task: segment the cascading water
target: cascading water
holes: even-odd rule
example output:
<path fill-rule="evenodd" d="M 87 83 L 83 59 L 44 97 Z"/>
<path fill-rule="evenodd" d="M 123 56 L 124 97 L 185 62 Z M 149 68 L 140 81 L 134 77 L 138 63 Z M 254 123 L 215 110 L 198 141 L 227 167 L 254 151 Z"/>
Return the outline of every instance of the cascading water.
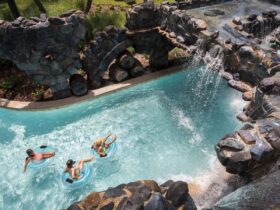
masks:
<path fill-rule="evenodd" d="M 202 39 L 198 39 L 196 43 L 196 47 L 195 52 L 192 59 L 191 64 L 191 66 L 195 67 L 196 66 L 200 65 L 203 60 L 204 54 L 205 56 L 206 46 L 206 40 L 201 38 Z"/>
<path fill-rule="evenodd" d="M 199 39 L 196 45 L 197 47 L 191 65 L 196 66 L 203 64 L 200 68 L 197 68 L 197 73 L 200 78 L 197 82 L 192 89 L 195 94 L 197 98 L 193 100 L 203 101 L 205 107 L 207 107 L 212 103 L 215 98 L 218 87 L 221 81 L 221 77 L 218 73 L 224 70 L 223 67 L 224 55 L 222 47 L 218 45 L 214 45 L 208 52 L 207 49 L 207 39 Z M 207 89 L 211 89 L 210 94 L 205 91 Z"/>

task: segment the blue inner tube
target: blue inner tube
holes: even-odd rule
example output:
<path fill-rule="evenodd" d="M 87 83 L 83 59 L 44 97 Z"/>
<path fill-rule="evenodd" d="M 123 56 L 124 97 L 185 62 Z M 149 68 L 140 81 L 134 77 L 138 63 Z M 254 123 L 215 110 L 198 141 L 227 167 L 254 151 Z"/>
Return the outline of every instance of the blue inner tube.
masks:
<path fill-rule="evenodd" d="M 62 181 L 66 188 L 71 189 L 77 189 L 82 187 L 89 181 L 91 177 L 93 172 L 92 167 L 88 166 L 90 165 L 85 164 L 84 167 L 84 169 L 80 172 L 81 174 L 79 179 L 72 179 L 69 173 L 67 172 L 63 172 L 62 177 Z"/>
<path fill-rule="evenodd" d="M 30 169 L 34 169 L 37 170 L 42 169 L 48 166 L 51 161 L 51 158 L 46 158 L 48 159 L 36 160 L 31 160 L 28 165 L 27 167 Z M 34 149 L 35 154 L 36 153 L 53 152 L 55 151 L 55 149 L 49 146 L 41 146 Z"/>
<path fill-rule="evenodd" d="M 91 150 L 94 155 L 97 159 L 105 159 L 111 157 L 115 152 L 117 148 L 117 146 L 116 142 L 114 142 L 108 147 L 110 148 L 105 149 L 105 151 L 107 155 L 108 156 L 102 157 L 100 157 L 100 156 L 97 152 L 96 150 L 92 149 Z"/>

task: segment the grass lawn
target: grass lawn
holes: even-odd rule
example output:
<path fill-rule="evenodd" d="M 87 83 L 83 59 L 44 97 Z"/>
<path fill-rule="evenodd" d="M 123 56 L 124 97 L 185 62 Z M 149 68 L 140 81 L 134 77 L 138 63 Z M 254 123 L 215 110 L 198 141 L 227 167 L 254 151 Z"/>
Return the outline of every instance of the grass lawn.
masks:
<path fill-rule="evenodd" d="M 41 0 L 48 13 L 49 16 L 54 16 L 71 9 L 83 9 L 85 4 L 86 4 L 86 0 Z M 21 16 L 29 17 L 33 16 L 37 16 L 40 14 L 39 13 L 38 9 L 33 0 L 15 0 L 16 3 L 21 14 Z M 124 1 L 108 0 L 93 0 L 93 4 L 96 5 L 111 5 L 123 7 L 130 7 Z M 10 20 L 12 19 L 6 0 L 0 0 L 0 19 Z M 165 1 L 163 0 L 155 0 L 155 3 L 159 3 Z M 143 2 L 143 0 L 136 0 L 137 4 Z"/>

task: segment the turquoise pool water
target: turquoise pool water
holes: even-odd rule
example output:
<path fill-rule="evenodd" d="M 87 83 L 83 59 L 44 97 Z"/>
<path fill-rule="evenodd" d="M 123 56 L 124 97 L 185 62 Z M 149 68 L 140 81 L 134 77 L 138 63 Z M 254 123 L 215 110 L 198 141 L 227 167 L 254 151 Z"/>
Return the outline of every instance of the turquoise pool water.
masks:
<path fill-rule="evenodd" d="M 70 204 L 94 190 L 100 191 L 119 184 L 140 179 L 154 179 L 161 182 L 179 175 L 184 175 L 190 177 L 196 177 L 204 171 L 209 169 L 211 160 L 214 156 L 213 146 L 222 136 L 240 126 L 235 116 L 242 108 L 240 93 L 228 87 L 225 81 L 221 80 L 216 74 L 210 71 L 206 72 L 202 67 L 197 69 L 187 70 L 148 82 L 89 101 L 59 109 L 29 112 L 0 109 L 0 157 L 0 176 L 0 209 L 48 209 L 48 210 L 65 208 Z M 61 182 L 61 173 L 67 159 L 71 158 L 76 160 L 87 157 L 91 154 L 89 148 L 95 138 L 106 135 L 110 131 L 118 136 L 118 148 L 114 156 L 107 161 L 93 163 L 94 170 L 92 180 L 82 189 L 71 191 L 65 189 Z M 52 163 L 47 169 L 36 173 L 29 171 L 24 175 L 23 166 L 26 149 L 35 147 L 42 144 L 48 144 L 57 149 L 57 154 Z"/>

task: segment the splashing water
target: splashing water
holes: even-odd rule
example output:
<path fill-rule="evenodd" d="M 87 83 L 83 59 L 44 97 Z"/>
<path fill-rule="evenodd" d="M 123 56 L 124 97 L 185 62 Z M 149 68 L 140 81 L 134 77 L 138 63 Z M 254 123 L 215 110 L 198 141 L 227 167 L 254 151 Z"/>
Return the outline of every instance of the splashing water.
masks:
<path fill-rule="evenodd" d="M 0 209 L 48 209 L 52 210 L 66 208 L 70 204 L 82 198 L 91 191 L 101 191 L 119 184 L 142 179 L 153 179 L 161 182 L 180 174 L 194 178 L 205 171 L 209 174 L 209 154 L 214 156 L 213 145 L 224 135 L 240 125 L 234 116 L 242 109 L 238 110 L 229 105 L 235 100 L 240 97 L 240 93 L 228 87 L 225 82 L 221 81 L 216 86 L 211 83 L 205 88 L 200 90 L 205 96 L 210 95 L 215 88 L 215 98 L 202 98 L 193 88 L 201 81 L 200 69 L 190 69 L 123 90 L 89 101 L 58 109 L 32 112 L 18 111 L 0 109 L 0 141 L 1 147 L 0 154 L 1 158 L 0 183 Z M 118 149 L 112 158 L 104 163 L 98 162 L 93 163 L 93 178 L 84 188 L 71 191 L 65 190 L 61 181 L 61 174 L 66 161 L 70 158 L 77 160 L 91 155 L 90 146 L 96 137 L 105 135 L 110 131 L 117 135 Z M 56 156 L 52 160 L 52 164 L 45 170 L 37 172 L 28 171 L 25 175 L 23 171 L 23 163 L 26 156 L 25 152 L 26 148 L 33 148 L 42 144 L 46 144 L 56 148 Z M 216 72 L 210 71 L 207 74 L 203 72 L 206 81 L 212 79 L 210 73 L 217 76 Z M 208 106 L 203 106 L 209 99 Z"/>

